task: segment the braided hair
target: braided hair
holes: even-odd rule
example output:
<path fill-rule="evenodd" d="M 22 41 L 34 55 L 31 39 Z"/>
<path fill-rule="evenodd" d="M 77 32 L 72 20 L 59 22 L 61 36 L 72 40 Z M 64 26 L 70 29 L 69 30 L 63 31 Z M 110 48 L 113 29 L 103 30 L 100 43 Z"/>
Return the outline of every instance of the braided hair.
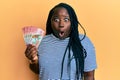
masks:
<path fill-rule="evenodd" d="M 82 47 L 81 41 L 85 38 L 86 34 L 85 30 L 79 22 L 77 18 L 76 14 L 73 8 L 69 5 L 65 3 L 59 3 L 59 4 L 55 6 L 55 7 L 50 10 L 47 21 L 46 26 L 46 35 L 53 33 L 53 31 L 51 25 L 51 20 L 53 13 L 54 15 L 54 10 L 59 7 L 65 8 L 67 10 L 70 17 L 71 25 L 71 32 L 69 36 L 70 36 L 69 43 L 68 41 L 68 46 L 66 48 L 63 58 L 61 68 L 61 76 L 60 76 L 62 79 L 63 69 L 64 61 L 67 50 L 69 50 L 68 57 L 68 69 L 69 71 L 67 72 L 70 72 L 70 55 L 71 57 L 70 50 L 74 51 L 73 52 L 73 55 L 75 59 L 76 67 L 76 73 L 75 80 L 80 80 L 80 76 L 81 76 L 81 80 L 83 80 L 84 72 L 84 58 L 85 58 L 87 53 L 86 52 L 86 51 L 83 46 Z M 82 39 L 79 38 L 78 23 L 84 31 L 84 35 Z M 69 75 L 70 77 L 70 74 Z"/>

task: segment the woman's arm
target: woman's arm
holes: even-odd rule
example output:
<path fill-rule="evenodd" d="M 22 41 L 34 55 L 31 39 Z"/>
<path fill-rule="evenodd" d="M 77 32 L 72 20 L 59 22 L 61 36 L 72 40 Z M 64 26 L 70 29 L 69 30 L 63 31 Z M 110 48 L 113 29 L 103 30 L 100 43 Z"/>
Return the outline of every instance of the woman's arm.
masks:
<path fill-rule="evenodd" d="M 85 72 L 84 73 L 84 80 L 95 80 L 94 75 L 94 69 L 93 71 Z"/>
<path fill-rule="evenodd" d="M 39 74 L 39 66 L 38 61 L 38 57 L 37 53 L 38 55 L 37 48 L 35 46 L 30 44 L 31 45 L 28 45 L 25 51 L 25 56 L 29 59 L 30 63 L 29 68 L 30 66 L 30 68 L 34 73 Z"/>
<path fill-rule="evenodd" d="M 39 74 L 39 67 L 38 60 L 34 62 L 30 62 L 30 65 L 29 66 L 32 71 L 37 74 Z"/>

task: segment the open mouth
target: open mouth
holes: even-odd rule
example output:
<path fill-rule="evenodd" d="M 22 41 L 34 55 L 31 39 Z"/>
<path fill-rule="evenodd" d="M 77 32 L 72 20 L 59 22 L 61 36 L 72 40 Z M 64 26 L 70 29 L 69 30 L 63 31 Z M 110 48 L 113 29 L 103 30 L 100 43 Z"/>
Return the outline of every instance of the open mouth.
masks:
<path fill-rule="evenodd" d="M 59 36 L 62 37 L 64 36 L 64 32 L 62 30 L 60 33 L 59 31 Z"/>

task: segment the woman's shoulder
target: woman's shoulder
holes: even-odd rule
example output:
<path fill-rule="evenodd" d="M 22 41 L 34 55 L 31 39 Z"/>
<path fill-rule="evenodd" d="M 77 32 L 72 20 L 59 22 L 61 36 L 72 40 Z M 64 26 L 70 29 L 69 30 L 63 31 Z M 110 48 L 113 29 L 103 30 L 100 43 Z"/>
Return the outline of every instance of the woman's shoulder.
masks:
<path fill-rule="evenodd" d="M 51 43 L 52 41 L 52 43 L 60 40 L 57 38 L 52 34 L 47 34 L 49 35 L 45 35 L 42 40 L 42 42 L 46 42 L 49 43 L 47 42 Z"/>
<path fill-rule="evenodd" d="M 50 41 L 52 38 L 53 37 L 49 34 L 50 35 L 46 35 L 42 38 L 42 42 Z"/>
<path fill-rule="evenodd" d="M 79 34 L 79 37 L 82 42 L 87 41 L 91 40 L 90 39 L 87 35 L 81 34 Z"/>
<path fill-rule="evenodd" d="M 93 46 L 93 42 L 91 40 L 88 36 L 83 34 L 79 34 L 79 37 L 81 41 L 82 45 L 87 47 L 88 45 L 88 47 Z"/>
<path fill-rule="evenodd" d="M 43 38 L 43 39 L 47 39 L 51 37 L 51 34 L 47 35 L 46 34 Z"/>

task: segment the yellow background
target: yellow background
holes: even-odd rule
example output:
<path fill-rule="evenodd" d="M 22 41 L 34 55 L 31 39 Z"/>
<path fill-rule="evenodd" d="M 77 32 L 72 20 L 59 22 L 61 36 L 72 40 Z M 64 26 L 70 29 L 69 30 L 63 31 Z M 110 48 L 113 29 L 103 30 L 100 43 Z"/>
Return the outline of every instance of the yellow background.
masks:
<path fill-rule="evenodd" d="M 49 11 L 52 7 L 60 2 L 66 2 L 70 4 L 75 10 L 77 14 L 79 20 L 81 24 L 85 27 L 87 34 L 95 45 L 96 51 L 97 61 L 98 67 L 95 73 L 96 80 L 119 80 L 120 78 L 119 79 L 120 73 L 119 75 L 120 69 L 120 41 L 120 0 L 0 0 L 0 51 L 0 80 L 37 80 L 38 75 L 36 75 L 29 69 L 28 64 L 28 60 L 25 58 L 24 53 L 26 47 L 23 38 L 22 31 L 22 27 L 30 25 L 39 27 L 45 30 L 45 25 L 47 17 Z"/>

